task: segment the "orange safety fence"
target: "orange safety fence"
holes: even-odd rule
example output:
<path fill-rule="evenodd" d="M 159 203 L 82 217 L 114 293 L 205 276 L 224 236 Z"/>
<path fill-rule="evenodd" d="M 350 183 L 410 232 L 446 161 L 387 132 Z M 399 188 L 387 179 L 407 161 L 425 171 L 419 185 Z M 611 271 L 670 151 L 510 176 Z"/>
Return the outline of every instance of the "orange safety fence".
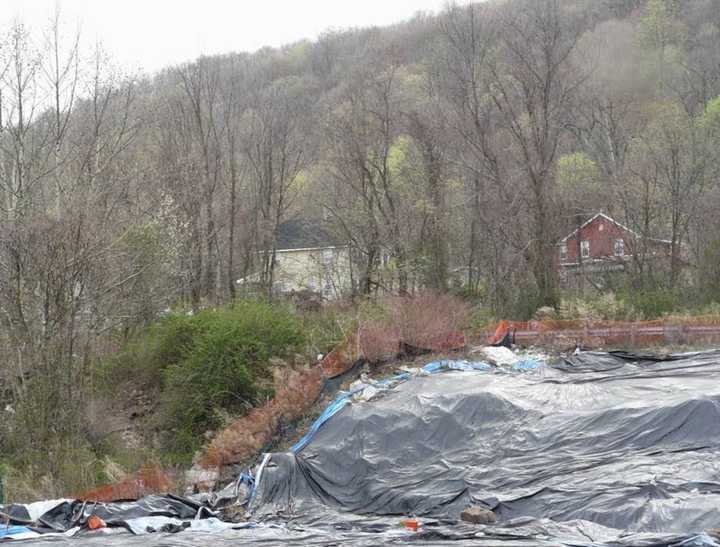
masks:
<path fill-rule="evenodd" d="M 360 353 L 357 335 L 351 334 L 320 361 L 320 367 L 325 378 L 332 378 L 340 375 L 345 372 L 356 362 L 359 357 Z"/>
<path fill-rule="evenodd" d="M 480 337 L 486 339 L 488 344 L 499 344 L 507 335 L 516 345 L 553 345 L 559 343 L 584 347 L 671 345 L 688 344 L 711 344 L 720 342 L 720 316 L 672 316 L 656 320 L 632 322 L 584 319 L 572 320 L 538 320 L 523 322 L 501 321 L 494 332 L 483 333 Z"/>
<path fill-rule="evenodd" d="M 322 359 L 319 364 L 291 377 L 282 386 L 276 386 L 275 397 L 263 406 L 252 410 L 220 433 L 213 439 L 200 463 L 205 468 L 214 468 L 244 461 L 252 457 L 272 440 L 280 421 L 289 422 L 300 418 L 309 411 L 322 391 L 324 379 L 337 377 L 348 371 L 360 359 L 372 362 L 394 357 L 400 352 L 402 341 L 397 331 L 375 327 L 364 327 L 349 336 L 331 352 Z M 464 332 L 449 332 L 430 340 L 421 349 L 429 351 L 445 351 L 461 349 L 465 344 Z"/>
<path fill-rule="evenodd" d="M 242 462 L 254 456 L 271 441 L 281 421 L 289 422 L 301 418 L 311 407 L 321 393 L 323 385 L 322 365 L 318 365 L 293 375 L 286 385 L 276 387 L 275 397 L 262 406 L 252 409 L 247 415 L 237 420 L 217 435 L 210 444 L 200 463 L 203 468 L 218 468 L 229 464 Z"/>
<path fill-rule="evenodd" d="M 116 483 L 104 486 L 79 495 L 77 499 L 85 501 L 111 502 L 127 500 L 135 500 L 147 495 L 168 492 L 174 490 L 175 482 L 169 474 L 156 466 L 144 466 L 136 473 Z"/>

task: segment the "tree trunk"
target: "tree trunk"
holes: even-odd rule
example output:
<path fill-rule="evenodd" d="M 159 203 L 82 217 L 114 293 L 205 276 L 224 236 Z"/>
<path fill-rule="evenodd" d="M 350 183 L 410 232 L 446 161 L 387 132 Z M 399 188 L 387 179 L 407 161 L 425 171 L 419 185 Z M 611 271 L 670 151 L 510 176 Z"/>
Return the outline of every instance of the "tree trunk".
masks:
<path fill-rule="evenodd" d="M 236 213 L 237 169 L 234 140 L 235 139 L 231 138 L 230 155 L 230 193 L 229 216 L 230 216 L 228 230 L 228 259 L 227 268 L 228 290 L 231 301 L 234 301 L 236 297 L 236 287 L 234 267 L 235 245 Z"/>

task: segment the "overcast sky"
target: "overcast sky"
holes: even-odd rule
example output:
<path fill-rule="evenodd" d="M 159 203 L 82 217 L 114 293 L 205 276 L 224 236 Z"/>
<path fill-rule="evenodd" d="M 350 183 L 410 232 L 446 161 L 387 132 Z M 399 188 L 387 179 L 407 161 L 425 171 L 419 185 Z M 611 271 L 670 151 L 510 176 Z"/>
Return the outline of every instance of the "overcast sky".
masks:
<path fill-rule="evenodd" d="M 390 24 L 409 18 L 418 11 L 437 12 L 445 5 L 446 0 L 59 0 L 64 19 L 74 25 L 80 22 L 83 41 L 87 44 L 99 39 L 117 62 L 127 68 L 153 72 L 167 65 L 194 59 L 200 55 L 234 51 L 254 51 L 265 45 L 278 46 L 304 38 L 313 39 L 326 29 Z M 0 0 L 0 27 L 5 28 L 17 17 L 35 30 L 41 30 L 54 12 L 56 0 Z"/>

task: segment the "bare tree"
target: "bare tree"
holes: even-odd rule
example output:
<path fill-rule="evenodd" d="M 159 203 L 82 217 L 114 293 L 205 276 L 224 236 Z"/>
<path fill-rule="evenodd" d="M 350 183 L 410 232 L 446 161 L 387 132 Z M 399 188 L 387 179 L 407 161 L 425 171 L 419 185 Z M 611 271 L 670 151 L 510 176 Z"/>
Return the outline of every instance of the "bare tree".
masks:
<path fill-rule="evenodd" d="M 491 6 L 484 4 L 472 4 L 465 7 L 451 6 L 440 21 L 444 46 L 435 57 L 436 81 L 444 99 L 445 116 L 457 137 L 451 140 L 456 170 L 465 182 L 467 201 L 464 214 L 468 216 L 469 233 L 466 256 L 467 286 L 477 293 L 483 280 L 488 290 L 489 301 L 494 310 L 501 312 L 512 300 L 509 292 L 512 276 L 521 270 L 520 264 L 525 246 L 518 217 L 522 207 L 523 187 L 513 182 L 517 162 L 515 156 L 508 154 L 508 139 L 503 135 L 504 119 L 492 99 L 494 53 L 498 43 L 497 13 Z"/>
<path fill-rule="evenodd" d="M 330 179 L 339 189 L 329 191 L 332 200 L 326 200 L 324 204 L 342 230 L 344 238 L 352 242 L 361 266 L 359 287 L 361 293 L 368 294 L 379 285 L 378 270 L 382 256 L 392 256 L 397 274 L 398 290 L 403 293 L 408 291 L 408 250 L 403 228 L 403 203 L 397 187 L 397 178 L 393 172 L 390 157 L 400 130 L 399 97 L 396 76 L 396 67 L 391 61 L 380 71 L 367 66 L 357 71 L 352 82 L 343 91 L 327 122 Z"/>
<path fill-rule="evenodd" d="M 88 97 L 82 101 L 56 102 L 46 114 L 36 114 L 43 84 L 37 77 L 42 66 L 55 66 L 31 47 L 21 28 L 15 28 L 14 56 L 7 80 L 3 80 L 3 91 L 14 90 L 12 102 L 4 103 L 3 164 L 10 176 L 3 180 L 7 203 L 0 240 L 0 321 L 3 325 L 0 343 L 8 356 L 6 367 L 12 379 L 18 431 L 32 431 L 33 435 L 13 437 L 18 456 L 29 464 L 41 465 L 53 475 L 64 460 L 57 454 L 83 435 L 82 411 L 89 391 L 89 366 L 97 348 L 98 335 L 113 327 L 119 306 L 115 299 L 120 289 L 143 273 L 136 262 L 117 259 L 133 217 L 119 207 L 127 202 L 128 179 L 120 161 L 137 134 L 138 124 L 133 114 L 133 80 L 107 74 L 97 61 L 87 83 Z M 74 75 L 65 81 L 61 70 L 53 81 L 57 86 L 74 85 Z M 62 189 L 62 201 L 57 201 L 57 189 Z M 49 192 L 55 199 L 43 199 Z"/>
<path fill-rule="evenodd" d="M 13 220 L 22 216 L 30 205 L 31 194 L 38 179 L 36 173 L 43 171 L 44 166 L 40 159 L 43 154 L 43 140 L 35 141 L 31 138 L 39 101 L 37 85 L 37 75 L 39 68 L 39 54 L 33 44 L 27 29 L 18 21 L 10 31 L 9 42 L 6 65 L 2 71 L 3 92 L 1 98 L 3 134 L 3 156 L 2 189 L 4 196 L 3 211 L 7 219 Z"/>
<path fill-rule="evenodd" d="M 556 232 L 553 226 L 554 218 L 552 203 L 555 164 L 559 147 L 571 121 L 577 92 L 587 76 L 573 65 L 572 58 L 582 27 L 563 9 L 561 0 L 519 1 L 504 12 L 500 21 L 503 52 L 502 62 L 491 64 L 492 76 L 490 94 L 506 125 L 506 130 L 516 151 L 529 193 L 527 204 L 531 218 L 528 254 L 538 291 L 539 302 L 543 305 L 557 305 L 554 259 Z"/>
<path fill-rule="evenodd" d="M 216 193 L 222 171 L 221 132 L 227 127 L 217 118 L 220 105 L 220 76 L 218 70 L 218 64 L 209 59 L 200 59 L 196 62 L 185 66 L 177 72 L 185 93 L 186 112 L 201 164 L 200 193 L 202 206 L 201 211 L 203 218 L 202 244 L 204 254 L 198 260 L 204 264 L 201 274 L 202 295 L 215 301 L 216 281 L 216 274 L 218 267 L 218 237 L 215 216 L 215 203 Z"/>
<path fill-rule="evenodd" d="M 262 284 L 270 298 L 273 294 L 275 275 L 278 231 L 295 197 L 298 179 L 311 157 L 305 139 L 312 110 L 311 103 L 302 95 L 301 82 L 293 77 L 269 83 L 265 88 L 258 89 L 250 99 L 243 149 L 248 162 L 253 188 L 259 237 L 258 241 L 262 264 L 261 273 Z"/>
<path fill-rule="evenodd" d="M 635 142 L 635 162 L 633 170 L 647 192 L 656 194 L 658 215 L 670 231 L 670 266 L 669 287 L 676 287 L 682 266 L 682 250 L 692 218 L 696 216 L 707 188 L 707 169 L 709 157 L 707 147 L 708 141 L 702 127 L 677 103 L 658 105 L 653 119 Z M 652 241 L 646 232 L 644 240 Z"/>
<path fill-rule="evenodd" d="M 58 218 L 62 214 L 63 204 L 63 189 L 61 171 L 61 166 L 64 160 L 63 153 L 63 141 L 68 130 L 77 97 L 79 78 L 80 55 L 79 51 L 80 33 L 77 29 L 67 44 L 63 34 L 61 12 L 58 4 L 45 37 L 45 46 L 46 50 L 42 71 L 52 96 L 53 131 L 54 143 L 53 165 L 55 188 L 55 207 Z"/>

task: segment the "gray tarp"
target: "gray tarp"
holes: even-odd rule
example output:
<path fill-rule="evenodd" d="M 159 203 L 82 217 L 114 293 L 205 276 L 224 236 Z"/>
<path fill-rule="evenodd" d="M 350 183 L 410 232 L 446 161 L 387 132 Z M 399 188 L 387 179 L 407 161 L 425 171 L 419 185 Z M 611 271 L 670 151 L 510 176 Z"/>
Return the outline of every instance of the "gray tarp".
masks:
<path fill-rule="evenodd" d="M 299 453 L 273 454 L 267 458 L 250 507 L 258 528 L 221 531 L 213 535 L 213 544 L 276 545 L 504 545 L 717 545 L 703 530 L 720 526 L 720 351 L 675 356 L 662 360 L 628 354 L 585 353 L 525 372 L 495 369 L 490 371 L 452 371 L 412 377 L 382 392 L 377 399 L 347 403 L 323 425 Z M 188 532 L 173 536 L 111 537 L 79 540 L 85 543 L 203 545 L 209 540 Z M 457 522 L 460 511 L 469 504 L 489 506 L 499 516 L 497 525 L 473 526 Z M 397 528 L 400 517 L 417 516 L 424 523 L 418 534 Z"/>
<path fill-rule="evenodd" d="M 527 373 L 450 372 L 411 379 L 374 402 L 349 405 L 328 421 L 300 454 L 274 454 L 264 469 L 253 504 L 256 518 L 264 519 L 279 514 L 307 524 L 328 525 L 355 515 L 409 515 L 456 520 L 461 510 L 471 504 L 487 506 L 496 512 L 500 525 L 487 529 L 499 531 L 520 522 L 551 538 L 547 520 L 573 530 L 589 544 L 608 543 L 632 544 L 638 537 L 621 539 L 626 534 L 651 534 L 647 539 L 662 544 L 672 538 L 689 537 L 720 525 L 720 352 L 678 355 L 661 360 L 628 354 L 585 353 Z"/>

